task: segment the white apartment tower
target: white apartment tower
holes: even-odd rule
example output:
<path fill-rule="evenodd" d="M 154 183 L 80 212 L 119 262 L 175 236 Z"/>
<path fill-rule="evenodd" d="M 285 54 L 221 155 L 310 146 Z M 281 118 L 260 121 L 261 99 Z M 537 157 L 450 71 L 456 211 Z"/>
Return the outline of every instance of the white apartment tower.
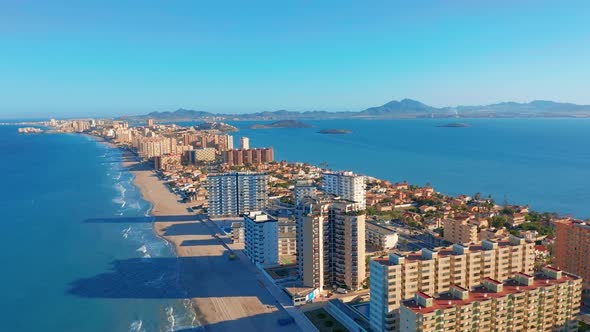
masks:
<path fill-rule="evenodd" d="M 244 231 L 245 253 L 255 265 L 262 268 L 276 266 L 279 260 L 278 247 L 279 241 L 278 220 L 260 211 L 252 211 L 244 216 Z"/>
<path fill-rule="evenodd" d="M 250 149 L 250 142 L 248 137 L 241 137 L 240 144 L 241 145 L 241 149 Z"/>
<path fill-rule="evenodd" d="M 343 171 L 341 172 L 323 172 L 323 190 L 327 193 L 335 195 L 347 200 L 354 202 L 358 210 L 366 210 L 366 192 L 365 177 L 361 176 L 349 171 Z"/>
<path fill-rule="evenodd" d="M 207 177 L 208 203 L 208 214 L 213 217 L 228 216 L 238 216 L 243 215 L 251 211 L 260 211 L 266 206 L 268 199 L 268 180 L 267 175 L 263 173 L 245 172 L 229 172 L 231 173 L 212 174 Z"/>

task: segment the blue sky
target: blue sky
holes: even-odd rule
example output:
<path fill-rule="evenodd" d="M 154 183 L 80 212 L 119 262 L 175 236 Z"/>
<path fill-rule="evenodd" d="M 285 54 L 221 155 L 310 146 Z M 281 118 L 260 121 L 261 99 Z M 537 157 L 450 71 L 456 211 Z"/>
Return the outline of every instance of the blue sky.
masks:
<path fill-rule="evenodd" d="M 233 113 L 279 109 L 300 110 L 359 110 L 395 99 L 412 98 L 434 106 L 446 106 L 543 99 L 590 104 L 590 1 L 419 1 L 149 1 L 54 1 L 0 0 L 0 117 L 81 116 L 136 114 L 182 108 Z"/>

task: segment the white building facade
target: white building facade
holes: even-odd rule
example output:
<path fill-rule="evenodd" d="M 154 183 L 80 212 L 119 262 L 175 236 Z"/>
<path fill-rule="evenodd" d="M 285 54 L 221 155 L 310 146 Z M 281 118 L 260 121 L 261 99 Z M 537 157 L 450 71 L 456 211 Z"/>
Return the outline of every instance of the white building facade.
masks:
<path fill-rule="evenodd" d="M 244 215 L 244 231 L 245 253 L 255 265 L 262 268 L 276 266 L 279 260 L 279 250 L 278 245 L 279 241 L 278 228 L 278 221 L 274 218 L 260 211 L 254 211 Z"/>
<path fill-rule="evenodd" d="M 365 177 L 361 176 L 349 171 L 343 171 L 341 172 L 323 172 L 323 190 L 327 193 L 335 195 L 347 200 L 353 201 L 359 210 L 366 210 L 366 192 Z"/>
<path fill-rule="evenodd" d="M 208 201 L 208 214 L 213 217 L 230 216 L 238 216 L 246 214 L 251 211 L 260 211 L 266 206 L 268 199 L 268 176 L 263 173 L 241 172 L 229 172 L 231 173 L 213 174 L 209 175 L 207 179 Z"/>

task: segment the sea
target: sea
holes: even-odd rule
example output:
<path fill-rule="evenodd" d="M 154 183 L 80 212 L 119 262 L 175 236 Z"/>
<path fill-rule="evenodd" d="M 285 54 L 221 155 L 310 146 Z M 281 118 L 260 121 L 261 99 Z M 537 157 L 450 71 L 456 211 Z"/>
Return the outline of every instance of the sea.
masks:
<path fill-rule="evenodd" d="M 172 247 L 153 234 L 149 206 L 133 183 L 133 175 L 122 166 L 122 153 L 86 136 L 73 134 L 19 135 L 16 126 L 0 126 L 0 173 L 2 177 L 0 195 L 0 221 L 4 235 L 0 243 L 0 295 L 0 311 L 1 331 L 191 331 L 199 328 L 189 304 L 177 282 L 178 268 Z M 248 129 L 253 122 L 229 122 L 240 129 L 234 136 L 234 145 L 238 146 L 241 136 L 249 137 L 251 147 L 274 147 L 276 160 L 298 161 L 316 164 L 325 163 L 334 170 L 349 170 L 395 182 L 404 180 L 419 185 L 430 184 L 445 194 L 491 195 L 498 203 L 529 204 L 533 210 L 556 212 L 590 219 L 590 119 L 421 119 L 417 120 L 339 120 L 307 121 L 311 128 Z M 352 133 L 342 135 L 318 134 L 320 129 L 349 129 Z M 463 122 L 470 126 L 462 128 L 438 127 L 451 122 Z"/>
<path fill-rule="evenodd" d="M 127 332 L 154 331 L 189 331 L 198 326 L 188 300 L 184 298 L 176 283 L 178 272 L 173 247 L 153 233 L 150 214 L 151 207 L 133 184 L 133 176 L 122 164 L 122 153 L 87 136 L 73 134 L 19 135 L 16 126 L 0 126 L 0 173 L 2 177 L 0 195 L 0 223 L 4 235 L 0 243 L 0 261 L 2 265 L 0 276 L 0 318 L 2 331 L 119 331 Z"/>
<path fill-rule="evenodd" d="M 275 160 L 300 161 L 317 165 L 321 163 L 334 170 L 349 170 L 394 182 L 407 181 L 412 184 L 423 185 L 430 184 L 438 191 L 450 195 L 466 194 L 472 196 L 479 192 L 484 197 L 492 196 L 496 203 L 522 204 L 529 205 L 533 210 L 559 213 L 585 219 L 590 217 L 590 119 L 555 118 L 529 118 L 525 119 L 423 119 L 379 120 L 337 120 L 301 121 L 313 127 L 300 128 L 248 129 L 254 123 L 268 123 L 273 121 L 228 121 L 240 130 L 233 134 L 235 148 L 239 147 L 240 137 L 245 136 L 249 138 L 251 147 L 274 147 Z M 319 134 L 320 129 L 351 129 L 351 134 Z M 468 127 L 439 127 L 451 123 L 463 123 Z M 178 125 L 193 125 L 189 122 L 179 122 Z"/>

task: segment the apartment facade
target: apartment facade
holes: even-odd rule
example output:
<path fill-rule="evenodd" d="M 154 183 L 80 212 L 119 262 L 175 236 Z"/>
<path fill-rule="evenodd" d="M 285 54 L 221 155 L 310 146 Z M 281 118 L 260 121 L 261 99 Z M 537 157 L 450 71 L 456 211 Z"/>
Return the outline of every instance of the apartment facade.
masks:
<path fill-rule="evenodd" d="M 231 166 L 236 166 L 248 164 L 256 165 L 257 164 L 262 164 L 274 161 L 274 151 L 272 147 L 270 148 L 240 149 L 227 150 L 222 153 L 223 162 Z"/>
<path fill-rule="evenodd" d="M 213 217 L 230 216 L 238 216 L 243 215 L 251 211 L 259 211 L 264 209 L 268 200 L 268 177 L 265 173 L 245 172 L 229 172 L 231 173 L 212 174 L 208 175 L 206 188 L 208 192 L 208 214 Z"/>
<path fill-rule="evenodd" d="M 497 280 L 505 280 L 519 272 L 532 273 L 534 265 L 534 243 L 528 243 L 523 239 L 512 236 L 507 239 L 496 242 L 487 240 L 480 243 L 468 245 L 457 244 L 434 251 L 426 249 L 405 254 L 393 253 L 386 257 L 376 258 L 370 262 L 371 285 L 370 316 L 371 327 L 375 331 L 399 331 L 399 309 L 401 301 L 413 298 L 414 294 L 419 291 L 429 294 L 436 294 L 448 291 L 453 284 L 468 288 L 481 284 L 486 277 L 493 278 Z"/>
<path fill-rule="evenodd" d="M 463 243 L 465 244 L 478 242 L 478 230 L 477 225 L 470 223 L 470 219 L 452 219 L 450 218 L 443 221 L 444 235 L 444 240 L 454 243 Z"/>
<path fill-rule="evenodd" d="M 555 265 L 561 269 L 579 275 L 583 278 L 583 283 L 584 289 L 590 289 L 590 249 L 587 247 L 590 242 L 590 225 L 585 222 L 568 219 L 554 221 L 556 228 L 556 238 L 554 246 L 555 254 Z"/>
<path fill-rule="evenodd" d="M 216 157 L 216 150 L 213 148 L 204 148 L 200 149 L 196 149 L 191 151 L 189 151 L 189 159 L 190 163 L 195 164 L 202 161 L 206 162 L 210 162 L 215 161 Z"/>
<path fill-rule="evenodd" d="M 263 212 L 259 211 L 252 211 L 244 215 L 244 232 L 245 252 L 252 262 L 259 267 L 269 267 L 278 265 L 279 257 L 279 249 L 278 245 L 279 239 L 278 220 Z"/>
<path fill-rule="evenodd" d="M 240 142 L 240 148 L 243 149 L 250 149 L 250 141 L 248 137 L 241 137 Z"/>
<path fill-rule="evenodd" d="M 366 242 L 373 247 L 379 250 L 389 250 L 395 248 L 397 244 L 398 240 L 398 234 L 393 230 L 385 226 L 369 221 L 366 224 Z"/>
<path fill-rule="evenodd" d="M 278 222 L 279 232 L 278 244 L 279 252 L 279 256 L 292 256 L 296 254 L 296 224 L 295 220 L 291 220 L 287 218 L 283 220 L 279 219 L 279 224 Z"/>
<path fill-rule="evenodd" d="M 476 331 L 480 332 L 505 331 L 577 331 L 577 316 L 581 299 L 581 278 L 546 266 L 542 272 L 535 275 L 517 273 L 514 278 L 501 282 L 488 278 L 484 279 L 482 284 L 470 290 L 454 285 L 446 292 L 434 297 L 422 292 L 416 293 L 414 299 L 403 301 L 400 312 L 402 331 L 432 332 L 439 331 Z"/>
<path fill-rule="evenodd" d="M 340 172 L 323 172 L 323 189 L 326 193 L 335 195 L 355 203 L 358 209 L 362 210 L 366 210 L 366 190 L 365 177 L 361 176 L 349 171 L 344 171 Z"/>
<path fill-rule="evenodd" d="M 321 291 L 331 286 L 338 286 L 356 290 L 361 288 L 366 275 L 365 250 L 365 214 L 356 210 L 356 203 L 340 199 L 328 194 L 319 194 L 314 197 L 304 197 L 296 209 L 297 219 L 297 257 L 298 271 L 305 286 L 315 288 Z"/>
<path fill-rule="evenodd" d="M 309 179 L 300 179 L 295 182 L 294 191 L 294 204 L 297 206 L 304 197 L 312 197 L 316 195 L 317 191 L 317 187 L 314 185 L 313 180 Z"/>

